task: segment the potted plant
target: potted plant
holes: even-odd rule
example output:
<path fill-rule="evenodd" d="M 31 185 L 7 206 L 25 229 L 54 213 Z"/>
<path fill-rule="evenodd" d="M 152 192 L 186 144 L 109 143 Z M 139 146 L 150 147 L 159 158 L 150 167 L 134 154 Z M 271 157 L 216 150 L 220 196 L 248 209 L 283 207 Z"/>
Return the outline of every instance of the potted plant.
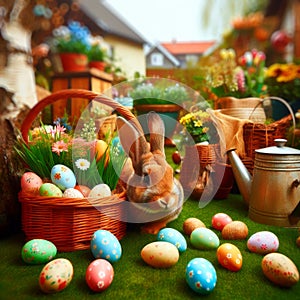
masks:
<path fill-rule="evenodd" d="M 104 71 L 106 66 L 106 61 L 108 58 L 108 46 L 101 37 L 97 36 L 96 37 L 92 37 L 91 44 L 91 46 L 88 52 L 89 66 L 91 68 L 96 68 L 102 71 Z"/>
<path fill-rule="evenodd" d="M 288 102 L 291 106 L 295 114 L 299 108 L 300 110 L 300 65 L 293 63 L 274 63 L 267 68 L 266 73 L 266 77 L 265 82 L 267 86 L 268 95 L 282 98 Z M 284 117 L 288 112 L 286 108 L 277 101 L 272 101 L 273 115 L 273 119 L 278 120 Z"/>
<path fill-rule="evenodd" d="M 90 47 L 90 33 L 88 28 L 75 21 L 68 22 L 68 26 L 61 26 L 53 30 L 53 44 L 55 48 L 55 52 L 59 54 L 64 71 L 83 71 L 87 69 L 88 62 L 88 58 L 87 54 Z"/>
<path fill-rule="evenodd" d="M 135 112 L 141 118 L 139 118 L 144 130 L 148 131 L 146 124 L 146 119 L 144 122 L 142 116 L 147 114 L 150 111 L 156 111 L 164 121 L 166 130 L 165 135 L 170 139 L 175 129 L 179 114 L 179 112 L 191 98 L 186 88 L 175 81 L 162 79 L 148 79 L 148 80 L 138 84 L 129 91 L 129 95 L 133 100 L 133 108 Z"/>

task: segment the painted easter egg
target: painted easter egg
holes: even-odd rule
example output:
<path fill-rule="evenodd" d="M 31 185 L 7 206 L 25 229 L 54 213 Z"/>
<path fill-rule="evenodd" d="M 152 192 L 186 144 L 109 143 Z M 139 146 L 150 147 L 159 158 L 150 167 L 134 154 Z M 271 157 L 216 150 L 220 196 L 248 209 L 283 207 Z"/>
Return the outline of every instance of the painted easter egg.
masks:
<path fill-rule="evenodd" d="M 231 271 L 235 272 L 240 270 L 242 266 L 242 256 L 240 250 L 234 245 L 230 243 L 225 243 L 221 245 L 220 245 L 217 250 L 217 258 L 219 263 L 225 268 Z"/>
<path fill-rule="evenodd" d="M 62 258 L 58 258 L 51 261 L 45 265 L 41 272 L 39 276 L 39 284 L 42 291 L 46 293 L 52 293 L 59 292 L 65 289 L 70 283 L 73 277 L 73 267 L 70 261 L 66 259 Z"/>
<path fill-rule="evenodd" d="M 183 224 L 183 229 L 184 233 L 190 236 L 190 235 L 194 229 L 202 227 L 206 227 L 206 225 L 200 220 L 197 218 L 191 217 L 187 219 L 186 219 Z"/>
<path fill-rule="evenodd" d="M 297 268 L 293 261 L 285 255 L 278 253 L 270 253 L 265 255 L 263 259 L 261 264 L 262 270 L 264 274 L 269 280 L 278 285 L 284 287 L 290 287 L 296 284 L 299 280 L 299 273 Z"/>
<path fill-rule="evenodd" d="M 120 260 L 122 253 L 122 249 L 121 245 L 116 236 L 109 231 L 105 230 L 98 230 L 93 234 L 90 245 L 92 254 L 96 258 L 102 258 L 107 260 L 112 263 L 116 262 L 116 261 Z"/>
<path fill-rule="evenodd" d="M 210 294 L 214 289 L 216 285 L 217 281 L 217 274 L 215 269 L 211 262 L 204 258 L 195 258 L 188 262 L 186 269 L 186 280 L 190 288 L 194 291 L 200 294 L 205 295 Z"/>
<path fill-rule="evenodd" d="M 111 196 L 111 192 L 110 187 L 106 184 L 99 184 L 95 186 L 91 189 L 91 190 L 88 196 L 90 198 L 95 198 L 99 199 Z"/>
<path fill-rule="evenodd" d="M 51 181 L 56 185 L 63 191 L 67 189 L 68 188 L 74 188 L 76 184 L 76 178 L 72 170 L 68 167 L 61 164 L 57 164 L 52 167 L 51 172 Z"/>
<path fill-rule="evenodd" d="M 33 239 L 29 241 L 22 247 L 21 255 L 24 262 L 30 264 L 40 264 L 45 263 L 50 261 L 55 257 L 57 253 L 57 249 L 55 245 L 51 242 L 47 240 L 43 239 Z"/>
<path fill-rule="evenodd" d="M 32 172 L 26 172 L 22 175 L 21 180 L 21 188 L 23 192 L 28 193 L 37 194 L 39 193 L 39 189 L 40 187 L 43 183 L 42 179 L 36 174 Z"/>
<path fill-rule="evenodd" d="M 70 188 L 66 189 L 63 193 L 63 197 L 68 198 L 80 198 L 80 199 L 84 198 L 83 194 L 78 190 L 74 188 Z"/>
<path fill-rule="evenodd" d="M 259 231 L 261 232 L 257 232 L 250 236 L 250 237 L 247 242 L 247 248 L 252 252 L 262 254 L 266 254 L 277 251 L 279 247 L 279 241 L 277 236 L 273 233 L 269 231 Z"/>
<path fill-rule="evenodd" d="M 88 186 L 80 185 L 76 185 L 74 188 L 81 192 L 84 197 L 88 197 L 89 194 L 91 190 Z"/>
<path fill-rule="evenodd" d="M 155 241 L 157 242 L 152 242 L 143 247 L 142 251 L 141 252 L 141 256 L 144 262 L 151 266 L 155 268 L 168 268 L 174 265 L 178 262 L 179 258 L 179 252 L 177 247 L 171 243 L 163 241 Z"/>
<path fill-rule="evenodd" d="M 215 249 L 219 246 L 220 242 L 218 236 L 211 230 L 207 228 L 197 228 L 191 233 L 190 238 L 191 243 L 195 248 L 200 249 Z"/>
<path fill-rule="evenodd" d="M 164 228 L 160 230 L 157 235 L 157 240 L 160 241 L 164 241 L 169 242 L 176 246 L 179 251 L 180 252 L 184 252 L 187 248 L 187 243 L 184 237 L 178 230 L 171 228 Z"/>
<path fill-rule="evenodd" d="M 51 197 L 62 197 L 63 193 L 62 192 L 55 184 L 49 183 L 43 183 L 40 188 L 39 190 L 39 194 L 42 196 Z"/>
<path fill-rule="evenodd" d="M 101 292 L 108 288 L 111 284 L 113 280 L 114 276 L 114 271 L 113 267 L 110 262 L 104 259 L 97 259 L 95 260 L 89 264 L 88 268 L 87 268 L 85 276 L 86 282 L 90 289 L 95 292 Z"/>
<path fill-rule="evenodd" d="M 239 221 L 233 221 L 224 226 L 224 227 L 222 230 L 222 238 L 226 240 L 242 240 L 247 238 L 248 234 L 248 229 L 247 225 L 243 222 Z"/>
<path fill-rule="evenodd" d="M 212 227 L 217 230 L 222 231 L 225 225 L 226 225 L 233 221 L 232 220 L 230 216 L 224 213 L 216 213 L 212 218 Z"/>

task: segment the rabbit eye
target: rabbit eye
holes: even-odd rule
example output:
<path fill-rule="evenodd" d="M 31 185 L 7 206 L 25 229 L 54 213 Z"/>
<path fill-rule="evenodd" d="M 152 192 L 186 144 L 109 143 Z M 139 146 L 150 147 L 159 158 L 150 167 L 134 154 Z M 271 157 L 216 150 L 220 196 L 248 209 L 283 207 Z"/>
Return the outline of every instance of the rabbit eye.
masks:
<path fill-rule="evenodd" d="M 145 184 L 149 186 L 151 183 L 151 179 L 149 175 L 150 174 L 144 174 L 144 178 L 143 179 Z"/>

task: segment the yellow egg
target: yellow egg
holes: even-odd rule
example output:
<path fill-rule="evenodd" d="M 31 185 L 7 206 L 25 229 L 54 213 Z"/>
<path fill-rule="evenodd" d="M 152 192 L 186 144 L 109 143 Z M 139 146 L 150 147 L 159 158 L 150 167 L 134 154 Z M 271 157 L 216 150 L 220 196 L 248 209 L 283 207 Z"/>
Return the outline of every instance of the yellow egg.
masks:
<path fill-rule="evenodd" d="M 108 145 L 104 140 L 96 140 L 95 147 L 95 151 L 96 161 L 98 162 L 105 153 L 106 157 L 105 164 L 107 164 L 109 156 L 107 151 Z"/>

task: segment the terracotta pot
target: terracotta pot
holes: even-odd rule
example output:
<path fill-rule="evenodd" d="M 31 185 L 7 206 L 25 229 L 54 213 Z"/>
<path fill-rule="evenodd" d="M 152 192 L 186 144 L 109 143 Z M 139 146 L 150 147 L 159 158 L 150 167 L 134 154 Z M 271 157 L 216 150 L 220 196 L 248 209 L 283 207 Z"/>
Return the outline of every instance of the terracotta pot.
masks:
<path fill-rule="evenodd" d="M 62 65 L 64 71 L 68 72 L 69 71 L 83 71 L 87 70 L 88 63 L 88 59 L 87 55 L 83 54 L 75 53 L 61 53 L 60 56 L 61 61 Z"/>
<path fill-rule="evenodd" d="M 99 70 L 104 71 L 105 69 L 106 63 L 103 61 L 92 61 L 90 62 L 89 63 L 89 68 L 95 68 Z"/>

